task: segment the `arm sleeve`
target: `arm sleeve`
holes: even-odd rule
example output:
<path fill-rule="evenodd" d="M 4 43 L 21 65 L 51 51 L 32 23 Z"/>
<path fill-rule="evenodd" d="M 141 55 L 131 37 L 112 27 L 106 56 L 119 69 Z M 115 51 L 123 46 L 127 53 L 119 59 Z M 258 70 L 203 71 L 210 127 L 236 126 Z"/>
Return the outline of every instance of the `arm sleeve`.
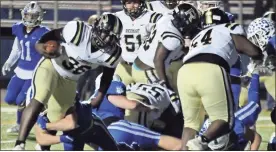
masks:
<path fill-rule="evenodd" d="M 113 81 L 110 86 L 106 94 L 107 96 L 110 95 L 124 95 L 125 97 L 126 93 L 126 86 L 121 82 L 119 82 Z"/>
<path fill-rule="evenodd" d="M 11 66 L 14 65 L 19 58 L 21 53 L 21 47 L 17 37 L 15 37 L 15 38 L 11 52 L 9 57 L 6 62 L 10 64 Z"/>

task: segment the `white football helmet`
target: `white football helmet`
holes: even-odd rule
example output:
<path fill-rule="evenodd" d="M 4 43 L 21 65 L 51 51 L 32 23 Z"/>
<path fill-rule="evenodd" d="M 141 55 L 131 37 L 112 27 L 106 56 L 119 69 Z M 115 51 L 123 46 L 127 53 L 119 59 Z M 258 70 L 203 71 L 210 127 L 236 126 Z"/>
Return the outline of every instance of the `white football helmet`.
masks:
<path fill-rule="evenodd" d="M 212 141 L 208 144 L 208 147 L 213 150 L 224 150 L 227 146 L 229 142 L 229 134 L 225 134 L 227 135 L 224 135 Z M 199 133 L 200 136 L 204 134 L 211 124 L 211 123 L 210 119 L 207 119 L 204 123 Z"/>
<path fill-rule="evenodd" d="M 261 49 L 263 52 L 270 38 L 276 34 L 275 31 L 275 25 L 273 21 L 269 19 L 265 18 L 258 18 L 254 20 L 249 24 L 247 31 L 247 37 L 252 43 L 261 48 Z"/>
<path fill-rule="evenodd" d="M 28 27 L 34 27 L 40 25 L 43 19 L 44 12 L 42 8 L 37 2 L 33 1 L 32 1 L 26 5 L 21 11 L 22 19 L 23 24 Z"/>
<path fill-rule="evenodd" d="M 206 11 L 208 8 L 215 7 L 219 7 L 219 9 L 222 5 L 222 1 L 220 0 L 209 0 L 211 1 L 205 0 L 199 0 L 198 2 L 197 0 L 197 4 L 198 10 L 200 10 L 202 12 Z"/>

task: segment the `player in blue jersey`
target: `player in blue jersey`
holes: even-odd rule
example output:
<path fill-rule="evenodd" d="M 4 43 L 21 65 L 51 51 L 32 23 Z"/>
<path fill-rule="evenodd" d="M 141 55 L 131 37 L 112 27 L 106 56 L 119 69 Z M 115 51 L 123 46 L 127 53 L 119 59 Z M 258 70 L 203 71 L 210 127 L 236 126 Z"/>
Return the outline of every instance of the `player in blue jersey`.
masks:
<path fill-rule="evenodd" d="M 18 60 L 17 66 L 14 71 L 15 75 L 11 79 L 8 85 L 7 89 L 7 93 L 5 97 L 5 102 L 11 105 L 18 105 L 17 116 L 17 120 L 16 125 L 12 127 L 7 130 L 8 133 L 14 132 L 18 132 L 21 119 L 22 112 L 25 106 L 26 93 L 31 84 L 31 80 L 33 72 L 38 62 L 41 58 L 41 55 L 36 51 L 35 46 L 36 41 L 40 39 L 41 36 L 49 30 L 49 29 L 45 27 L 40 25 L 43 19 L 44 12 L 41 7 L 37 2 L 31 1 L 33 2 L 28 3 L 21 12 L 22 16 L 22 22 L 15 23 L 12 27 L 12 33 L 15 37 L 14 43 L 9 57 L 5 63 L 2 68 L 2 74 L 5 75 L 8 70 L 9 72 L 11 68 Z"/>
<path fill-rule="evenodd" d="M 101 104 L 97 109 L 93 109 L 93 112 L 101 118 L 107 127 L 109 131 L 115 140 L 119 143 L 125 143 L 129 146 L 136 144 L 142 149 L 146 150 L 160 148 L 167 150 L 179 150 L 181 146 L 181 140 L 177 138 L 161 134 L 141 125 L 124 120 L 124 115 L 125 109 L 129 109 L 141 111 L 146 110 L 146 107 L 143 106 L 136 101 L 128 99 L 127 94 L 131 91 L 126 90 L 126 86 L 122 83 L 119 76 L 115 75 L 111 84 Z M 96 89 L 99 79 L 100 75 L 96 80 Z M 97 95 L 97 90 L 94 95 L 93 94 L 91 98 Z"/>
<path fill-rule="evenodd" d="M 252 126 L 256 123 L 259 114 L 261 111 L 260 101 L 259 88 L 259 75 L 257 69 L 252 75 L 251 83 L 248 92 L 248 104 L 237 111 L 235 113 L 235 125 L 232 133 L 220 137 L 215 140 L 210 142 L 207 146 L 213 150 L 258 150 L 259 147 L 261 143 L 261 136 L 255 131 L 248 128 Z M 210 124 L 209 120 L 206 120 L 202 127 L 202 128 L 199 134 L 200 136 L 203 135 Z M 247 147 L 247 146 L 249 142 L 250 147 Z M 226 136 L 230 136 L 230 138 L 226 138 Z"/>

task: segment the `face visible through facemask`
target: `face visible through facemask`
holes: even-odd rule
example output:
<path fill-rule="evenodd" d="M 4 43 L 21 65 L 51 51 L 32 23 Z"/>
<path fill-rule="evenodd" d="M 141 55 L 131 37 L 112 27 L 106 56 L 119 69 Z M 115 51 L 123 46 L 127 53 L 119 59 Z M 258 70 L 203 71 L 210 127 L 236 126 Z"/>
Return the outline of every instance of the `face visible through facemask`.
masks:
<path fill-rule="evenodd" d="M 137 14 L 139 11 L 141 3 L 140 0 L 126 0 L 125 4 L 124 4 L 126 9 L 130 16 L 134 17 L 138 15 Z"/>

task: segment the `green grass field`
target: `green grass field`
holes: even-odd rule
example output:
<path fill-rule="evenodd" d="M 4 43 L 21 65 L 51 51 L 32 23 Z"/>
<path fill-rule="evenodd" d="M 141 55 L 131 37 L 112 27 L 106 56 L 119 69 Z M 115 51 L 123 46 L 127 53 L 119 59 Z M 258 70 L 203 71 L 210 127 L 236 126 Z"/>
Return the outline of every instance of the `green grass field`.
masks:
<path fill-rule="evenodd" d="M 15 141 L 17 137 L 17 134 L 7 134 L 5 131 L 15 123 L 16 115 L 15 108 L 17 107 L 8 106 L 4 104 L 1 104 L 1 145 L 0 150 L 10 150 L 13 148 Z M 270 120 L 269 113 L 270 115 L 270 113 L 266 111 L 262 111 L 262 112 L 257 123 L 257 130 L 261 135 L 263 140 L 261 145 L 260 150 L 266 150 L 266 147 L 270 137 L 271 133 L 275 131 L 275 127 Z M 35 137 L 33 132 L 32 131 L 26 143 L 26 150 L 35 150 L 34 148 L 36 144 Z M 59 144 L 51 147 L 51 150 L 62 150 L 62 146 L 63 145 Z M 92 150 L 90 147 L 86 146 L 84 150 Z"/>

